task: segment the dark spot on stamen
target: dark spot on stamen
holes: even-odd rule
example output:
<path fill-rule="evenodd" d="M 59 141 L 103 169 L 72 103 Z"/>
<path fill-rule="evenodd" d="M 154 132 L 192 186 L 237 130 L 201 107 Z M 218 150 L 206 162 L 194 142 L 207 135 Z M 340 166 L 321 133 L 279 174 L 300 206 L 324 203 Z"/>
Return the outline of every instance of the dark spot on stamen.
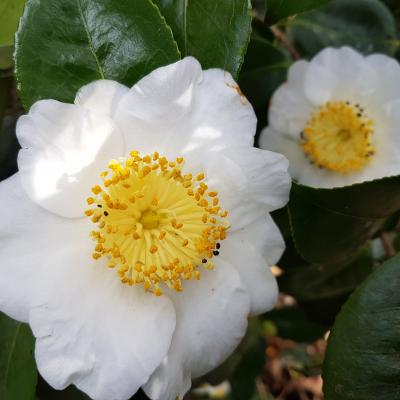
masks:
<path fill-rule="evenodd" d="M 220 249 L 221 245 L 220 247 L 220 243 L 216 243 L 216 249 Z"/>
<path fill-rule="evenodd" d="M 362 115 L 363 114 L 359 113 L 358 112 L 357 117 L 361 117 Z"/>
<path fill-rule="evenodd" d="M 214 249 L 213 253 L 216 257 L 217 256 L 219 255 L 219 251 L 215 250 Z"/>
<path fill-rule="evenodd" d="M 102 208 L 102 205 L 98 204 L 97 207 Z"/>
<path fill-rule="evenodd" d="M 106 211 L 104 211 L 104 215 L 107 216 L 110 214 Z"/>
<path fill-rule="evenodd" d="M 202 262 L 203 263 L 207 263 L 207 259 L 203 259 Z"/>
<path fill-rule="evenodd" d="M 300 137 L 302 140 L 306 140 L 305 139 L 304 131 L 303 131 L 301 132 L 300 133 Z"/>

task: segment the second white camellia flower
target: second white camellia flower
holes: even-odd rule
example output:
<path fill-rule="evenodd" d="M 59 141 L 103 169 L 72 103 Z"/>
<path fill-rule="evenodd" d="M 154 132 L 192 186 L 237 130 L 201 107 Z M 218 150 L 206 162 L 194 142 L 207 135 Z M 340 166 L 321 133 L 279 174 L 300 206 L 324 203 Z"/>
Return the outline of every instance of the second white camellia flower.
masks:
<path fill-rule="evenodd" d="M 322 51 L 310 61 L 298 61 L 290 67 L 287 81 L 273 95 L 269 112 L 269 127 L 265 128 L 260 137 L 260 147 L 281 153 L 287 156 L 290 162 L 290 171 L 293 178 L 300 183 L 311 186 L 328 188 L 343 186 L 400 174 L 400 137 L 399 133 L 400 113 L 400 65 L 396 60 L 385 55 L 375 54 L 366 57 L 347 47 L 338 49 L 328 48 Z"/>
<path fill-rule="evenodd" d="M 50 100 L 39 101 L 18 121 L 17 134 L 22 147 L 18 158 L 19 173 L 0 184 L 0 309 L 15 319 L 29 323 L 36 338 L 36 359 L 41 375 L 58 390 L 74 384 L 94 399 L 123 400 L 130 398 L 141 386 L 152 400 L 174 400 L 188 391 L 192 380 L 217 366 L 232 352 L 245 333 L 248 315 L 261 313 L 273 307 L 277 296 L 277 284 L 268 267 L 278 260 L 284 248 L 282 237 L 268 213 L 286 204 L 290 185 L 287 160 L 283 156 L 253 148 L 256 120 L 252 108 L 228 73 L 214 68 L 203 72 L 197 60 L 186 58 L 178 63 L 155 70 L 130 89 L 113 81 L 101 80 L 84 87 L 78 93 L 74 105 Z"/>

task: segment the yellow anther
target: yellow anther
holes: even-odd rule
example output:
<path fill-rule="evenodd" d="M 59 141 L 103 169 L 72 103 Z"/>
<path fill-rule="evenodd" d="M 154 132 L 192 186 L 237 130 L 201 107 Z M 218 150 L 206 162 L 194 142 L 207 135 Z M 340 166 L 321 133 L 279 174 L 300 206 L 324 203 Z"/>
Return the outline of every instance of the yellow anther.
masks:
<path fill-rule="evenodd" d="M 159 240 L 165 239 L 163 238 L 166 236 L 166 232 L 165 231 L 161 231 L 159 235 Z"/>
<path fill-rule="evenodd" d="M 158 152 L 154 152 L 153 155 L 153 160 L 155 161 L 159 159 L 159 153 Z"/>
<path fill-rule="evenodd" d="M 186 239 L 185 239 L 182 244 L 183 247 L 186 247 L 189 243 L 190 242 Z"/>
<path fill-rule="evenodd" d="M 90 205 L 94 204 L 95 200 L 91 197 L 90 197 L 88 198 L 87 199 L 87 204 Z"/>
<path fill-rule="evenodd" d="M 95 185 L 97 186 L 92 187 L 92 192 L 96 195 L 97 195 L 102 192 L 102 190 L 100 186 L 99 185 Z"/>
<path fill-rule="evenodd" d="M 214 191 L 210 191 L 209 193 L 208 191 L 208 196 L 212 197 L 216 197 L 218 194 L 218 192 Z"/>
<path fill-rule="evenodd" d="M 94 210 L 93 209 L 89 209 L 85 211 L 85 215 L 88 216 L 92 216 L 94 214 Z"/>
<path fill-rule="evenodd" d="M 196 176 L 196 180 L 199 181 L 203 180 L 205 177 L 204 173 L 200 173 Z"/>
<path fill-rule="evenodd" d="M 151 253 L 153 254 L 157 252 L 158 248 L 156 245 L 152 245 L 150 248 L 149 252 L 150 250 L 150 254 Z"/>

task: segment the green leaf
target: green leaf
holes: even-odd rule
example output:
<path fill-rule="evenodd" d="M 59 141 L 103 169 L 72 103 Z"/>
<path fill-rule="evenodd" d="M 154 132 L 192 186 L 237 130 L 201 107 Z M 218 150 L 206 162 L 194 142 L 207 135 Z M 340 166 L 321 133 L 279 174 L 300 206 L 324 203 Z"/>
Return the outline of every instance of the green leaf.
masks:
<path fill-rule="evenodd" d="M 155 0 L 165 18 L 172 29 L 183 57 L 190 55 L 198 59 L 205 69 L 216 67 L 229 71 L 237 79 L 251 33 L 251 6 L 249 0 Z"/>
<path fill-rule="evenodd" d="M 103 78 L 115 80 L 129 86 L 156 68 L 178 60 L 180 55 L 170 29 L 165 23 L 156 6 L 149 0 L 122 1 L 116 0 L 28 0 L 16 37 L 16 75 L 24 106 L 28 108 L 38 99 L 49 98 L 72 103 L 76 92 L 80 87 L 94 80 Z"/>
<path fill-rule="evenodd" d="M 37 379 L 37 371 L 33 355 L 34 339 L 28 326 L 7 317 L 3 314 L 0 314 L 0 398 L 7 400 L 30 400 L 35 398 L 35 390 Z"/>
<path fill-rule="evenodd" d="M 388 217 L 400 209 L 400 177 L 390 177 L 377 180 L 334 189 L 318 189 L 293 183 L 290 197 L 289 210 L 293 238 L 299 254 L 307 261 L 313 263 L 333 263 L 345 260 L 351 256 L 360 248 L 376 233 Z"/>
<path fill-rule="evenodd" d="M 269 23 L 274 23 L 289 16 L 296 14 L 302 13 L 322 6 L 328 4 L 331 0 L 265 0 L 267 8 L 266 15 L 267 19 L 265 20 Z"/>
<path fill-rule="evenodd" d="M 279 85 L 283 83 L 286 79 L 287 69 L 291 63 L 287 56 L 265 39 L 258 35 L 253 35 L 249 44 L 245 60 L 239 78 L 239 84 L 242 91 L 255 109 L 260 120 L 265 121 L 262 125 L 266 125 L 266 112 L 268 100 Z"/>
<path fill-rule="evenodd" d="M 369 400 L 373 399 L 388 400 L 400 400 L 400 361 L 399 357 L 400 351 L 400 254 L 384 264 L 378 269 L 355 291 L 338 316 L 330 335 L 324 367 L 324 391 L 326 400 Z"/>
<path fill-rule="evenodd" d="M 288 32 L 297 50 L 305 57 L 311 57 L 324 48 L 330 46 L 339 47 L 345 45 L 351 46 L 363 53 L 383 52 L 392 55 L 399 46 L 399 42 L 396 38 L 396 29 L 394 17 L 383 3 L 378 0 L 333 0 L 329 5 L 320 10 L 304 14 L 295 18 L 288 23 Z"/>
<path fill-rule="evenodd" d="M 22 14 L 23 8 L 26 0 L 3 0 L 0 4 L 0 46 L 5 46 L 14 44 L 14 36 L 18 26 L 19 19 Z"/>

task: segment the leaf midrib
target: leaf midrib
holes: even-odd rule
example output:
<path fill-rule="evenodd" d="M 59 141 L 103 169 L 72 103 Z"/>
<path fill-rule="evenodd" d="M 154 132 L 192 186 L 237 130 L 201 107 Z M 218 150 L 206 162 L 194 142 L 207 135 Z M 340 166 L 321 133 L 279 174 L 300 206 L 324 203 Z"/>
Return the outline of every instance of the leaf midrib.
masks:
<path fill-rule="evenodd" d="M 93 57 L 98 68 L 98 71 L 101 79 L 105 79 L 105 75 L 100 63 L 100 61 L 97 56 L 93 43 L 89 30 L 89 28 L 83 12 L 81 1 L 82 0 L 76 0 L 80 16 L 87 36 L 89 49 Z"/>

